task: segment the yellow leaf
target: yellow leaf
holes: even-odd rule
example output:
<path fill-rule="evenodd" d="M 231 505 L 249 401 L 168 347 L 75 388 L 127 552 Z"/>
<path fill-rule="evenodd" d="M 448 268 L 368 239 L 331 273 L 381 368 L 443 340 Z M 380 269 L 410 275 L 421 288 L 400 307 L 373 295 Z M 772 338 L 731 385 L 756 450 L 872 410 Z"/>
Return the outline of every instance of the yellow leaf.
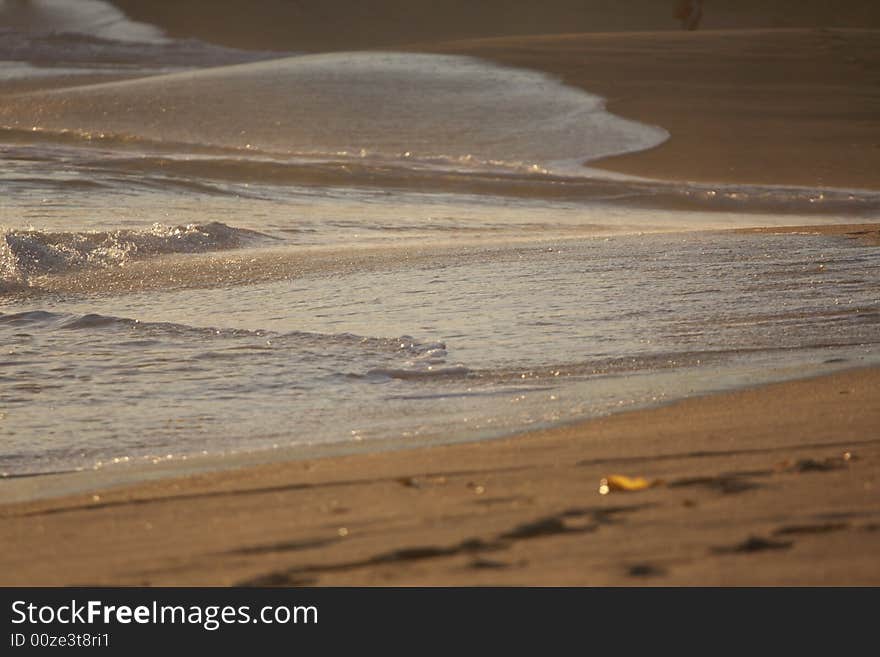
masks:
<path fill-rule="evenodd" d="M 658 480 L 649 480 L 642 477 L 630 477 L 623 475 L 613 474 L 601 479 L 599 489 L 599 494 L 606 495 L 612 492 L 619 492 L 624 491 L 628 492 L 644 490 L 652 487 L 658 484 Z"/>

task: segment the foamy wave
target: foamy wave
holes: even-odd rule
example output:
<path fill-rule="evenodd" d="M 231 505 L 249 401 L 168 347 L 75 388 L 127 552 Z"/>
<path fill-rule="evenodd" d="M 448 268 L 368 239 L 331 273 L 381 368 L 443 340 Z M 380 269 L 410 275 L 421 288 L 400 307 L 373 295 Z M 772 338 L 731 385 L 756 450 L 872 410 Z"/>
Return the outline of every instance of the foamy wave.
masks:
<path fill-rule="evenodd" d="M 11 128 L 77 132 L 81 134 L 106 134 L 211 147 L 233 148 L 287 156 L 312 153 L 357 154 L 363 150 L 373 157 L 432 164 L 479 167 L 480 163 L 515 163 L 546 169 L 545 164 L 568 159 L 591 159 L 653 147 L 669 137 L 664 130 L 619 118 L 607 112 L 602 98 L 568 87 L 542 73 L 505 68 L 467 57 L 392 53 L 338 53 L 295 57 L 52 91 L 16 95 L 0 109 L 0 123 Z"/>
<path fill-rule="evenodd" d="M 174 254 L 200 253 L 238 248 L 267 237 L 255 232 L 231 227 L 219 222 L 192 224 L 184 226 L 168 226 L 157 223 L 147 230 L 120 230 L 104 232 L 48 232 L 36 230 L 10 230 L 0 234 L 0 281 L 10 287 L 26 284 L 29 277 L 67 272 L 88 267 L 103 267 L 120 265 L 130 260 Z"/>

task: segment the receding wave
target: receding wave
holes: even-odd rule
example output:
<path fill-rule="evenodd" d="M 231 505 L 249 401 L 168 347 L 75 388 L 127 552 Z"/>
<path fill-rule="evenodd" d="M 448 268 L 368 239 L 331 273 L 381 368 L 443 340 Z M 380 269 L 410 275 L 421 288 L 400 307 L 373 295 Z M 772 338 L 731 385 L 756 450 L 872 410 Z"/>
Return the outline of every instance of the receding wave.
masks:
<path fill-rule="evenodd" d="M 350 333 L 322 333 L 307 331 L 288 331 L 254 330 L 224 327 L 199 327 L 181 323 L 148 321 L 95 313 L 80 314 L 34 310 L 16 313 L 0 313 L 0 330 L 81 332 L 93 336 L 116 334 L 108 345 L 136 349 L 155 344 L 148 339 L 184 339 L 205 348 L 194 359 L 252 360 L 255 351 L 289 350 L 318 359 L 323 354 L 355 354 L 363 360 L 337 361 L 336 366 L 348 368 L 332 371 L 328 374 L 369 383 L 394 380 L 412 383 L 459 384 L 463 382 L 476 387 L 468 390 L 476 395 L 491 393 L 495 385 L 533 389 L 549 389 L 559 381 L 720 365 L 732 359 L 760 353 L 809 349 L 821 350 L 867 345 L 863 336 L 820 340 L 795 347 L 785 345 L 730 349 L 721 348 L 647 353 L 623 357 L 598 358 L 533 367 L 521 366 L 478 368 L 450 361 L 446 343 L 420 340 L 408 335 L 393 337 L 366 336 Z M 372 357 L 395 357 L 394 363 L 378 367 L 359 369 L 358 364 L 367 364 Z M 875 323 L 880 315 L 874 313 L 868 318 Z M 238 347 L 229 340 L 240 340 Z M 212 342 L 218 343 L 216 350 L 212 350 Z"/>
<path fill-rule="evenodd" d="M 766 354 L 774 352 L 793 352 L 799 350 L 823 350 L 864 346 L 871 344 L 862 338 L 835 340 L 818 340 L 814 343 L 796 346 L 758 347 L 750 349 L 714 349 L 643 354 L 622 358 L 599 358 L 585 361 L 535 367 L 486 368 L 482 369 L 442 363 L 431 365 L 415 362 L 399 368 L 375 368 L 363 374 L 349 375 L 354 378 L 371 380 L 382 379 L 398 380 L 416 383 L 423 382 L 455 384 L 465 382 L 472 387 L 469 391 L 475 395 L 487 394 L 485 388 L 499 385 L 520 387 L 541 390 L 549 389 L 563 380 L 577 380 L 602 377 L 722 365 L 732 360 L 755 354 Z"/>
<path fill-rule="evenodd" d="M 584 169 L 582 175 L 553 173 L 521 162 L 490 162 L 467 156 L 438 155 L 431 158 L 386 156 L 357 152 L 317 152 L 282 155 L 240 148 L 185 143 L 104 132 L 96 133 L 72 129 L 22 128 L 0 127 L 0 141 L 9 145 L 5 157 L 34 163 L 31 177 L 6 177 L 9 185 L 39 184 L 46 189 L 68 190 L 71 184 L 101 185 L 122 190 L 153 188 L 245 197 L 255 194 L 251 185 L 269 185 L 276 196 L 293 187 L 312 186 L 474 194 L 581 202 L 595 202 L 637 207 L 720 212 L 869 216 L 880 212 L 880 192 L 868 190 L 825 189 L 785 186 L 684 183 L 609 177 Z M 72 181 L 57 176 L 58 167 L 80 172 L 84 181 Z"/>
<path fill-rule="evenodd" d="M 312 185 L 391 188 L 409 190 L 480 194 L 579 202 L 609 202 L 636 207 L 725 212 L 868 216 L 880 212 L 880 192 L 870 190 L 822 189 L 796 186 L 686 183 L 594 176 L 584 169 L 582 175 L 561 175 L 523 163 L 479 161 L 472 157 L 438 156 L 429 161 L 417 161 L 413 158 L 379 158 L 347 153 L 314 153 L 286 159 L 259 157 L 252 153 L 242 158 L 240 152 L 216 151 L 197 157 L 180 157 L 160 155 L 85 161 L 95 170 L 103 166 L 141 176 L 158 172 L 182 180 L 204 179 L 223 182 L 280 185 Z"/>

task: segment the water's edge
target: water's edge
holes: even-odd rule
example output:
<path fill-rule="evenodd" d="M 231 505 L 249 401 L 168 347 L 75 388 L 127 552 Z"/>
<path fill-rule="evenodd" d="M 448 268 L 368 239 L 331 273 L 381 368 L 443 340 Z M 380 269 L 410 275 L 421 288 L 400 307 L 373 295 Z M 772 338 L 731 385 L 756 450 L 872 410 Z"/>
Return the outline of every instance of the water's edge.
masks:
<path fill-rule="evenodd" d="M 12 505 L 30 502 L 70 498 L 73 503 L 82 495 L 93 494 L 91 501 L 93 505 L 101 505 L 101 493 L 131 489 L 159 482 L 167 482 L 202 474 L 217 475 L 269 465 L 294 464 L 300 462 L 425 449 L 439 450 L 459 444 L 488 443 L 504 440 L 526 440 L 537 434 L 574 428 L 609 417 L 624 414 L 636 414 L 678 404 L 684 401 L 723 396 L 747 390 L 756 390 L 801 381 L 818 381 L 837 374 L 875 369 L 880 365 L 834 367 L 828 372 L 735 386 L 639 405 L 597 416 L 573 419 L 498 434 L 437 443 L 428 439 L 414 439 L 408 442 L 392 439 L 284 447 L 277 449 L 195 456 L 182 460 L 162 461 L 158 463 L 132 463 L 111 465 L 93 470 L 60 472 L 9 477 L 0 479 L 0 505 Z M 174 495 L 159 495 L 156 499 L 174 499 Z M 442 472 L 442 462 L 432 472 Z"/>

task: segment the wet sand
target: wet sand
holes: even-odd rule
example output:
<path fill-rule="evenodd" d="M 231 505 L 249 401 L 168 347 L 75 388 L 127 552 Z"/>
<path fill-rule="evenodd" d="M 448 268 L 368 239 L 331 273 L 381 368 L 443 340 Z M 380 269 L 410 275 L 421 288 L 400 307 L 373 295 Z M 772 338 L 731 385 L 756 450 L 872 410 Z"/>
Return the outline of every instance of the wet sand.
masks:
<path fill-rule="evenodd" d="M 194 37 L 230 46 L 254 49 L 317 51 L 402 47 L 414 43 L 480 37 L 596 32 L 680 31 L 680 22 L 674 17 L 677 0 L 546 0 L 537 9 L 535 3 L 506 0 L 483 0 L 479 3 L 449 2 L 440 4 L 431 0 L 373 0 L 368 4 L 354 0 L 193 0 L 159 3 L 149 0 L 110 0 L 131 18 L 161 27 L 173 37 Z M 714 0 L 705 5 L 700 29 L 712 30 L 725 29 L 843 27 L 880 28 L 880 6 L 867 0 L 840 0 L 832 4 L 824 0 Z"/>
<path fill-rule="evenodd" d="M 197 475 L 96 493 L 0 507 L 0 583 L 87 585 L 629 585 L 735 585 L 880 584 L 880 438 L 879 369 L 862 370 L 706 397 L 497 441 L 265 465 L 228 472 Z M 612 474 L 643 477 L 658 484 L 642 491 L 599 494 L 600 480 Z"/>
<path fill-rule="evenodd" d="M 615 114 L 665 128 L 672 135 L 666 143 L 648 151 L 613 157 L 590 165 L 612 171 L 663 180 L 876 189 L 880 186 L 880 30 L 738 30 L 612 34 L 584 34 L 490 39 L 451 43 L 429 49 L 479 56 L 499 63 L 544 71 L 561 77 L 567 83 L 606 97 L 608 109 Z"/>

